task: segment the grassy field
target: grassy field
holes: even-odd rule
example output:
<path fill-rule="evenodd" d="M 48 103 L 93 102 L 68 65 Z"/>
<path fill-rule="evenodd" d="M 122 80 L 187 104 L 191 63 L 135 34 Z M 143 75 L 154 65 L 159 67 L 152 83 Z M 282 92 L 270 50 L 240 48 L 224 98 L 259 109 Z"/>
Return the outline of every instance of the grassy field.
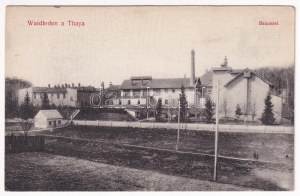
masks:
<path fill-rule="evenodd" d="M 268 161 L 293 165 L 294 156 L 294 152 L 293 148 L 294 144 L 294 136 L 287 134 L 274 134 L 252 133 L 219 133 L 219 155 L 241 158 L 254 159 L 253 154 L 256 153 L 260 156 L 257 158 L 261 161 Z M 177 130 L 159 129 L 149 129 L 113 127 L 101 127 L 79 126 L 75 126 L 70 128 L 66 128 L 51 132 L 50 131 L 42 132 L 51 135 L 85 139 L 90 139 L 102 141 L 113 142 L 120 144 L 128 144 L 165 149 L 175 150 L 177 133 Z M 179 150 L 183 151 L 210 154 L 214 154 L 214 132 L 202 131 L 193 131 L 181 130 L 180 135 Z"/>
<path fill-rule="evenodd" d="M 170 151 L 175 149 L 176 137 L 176 130 L 125 128 L 97 127 L 76 126 L 52 132 L 46 131 L 42 133 L 54 136 L 46 138 L 46 151 L 52 156 L 61 155 L 67 158 L 73 157 L 76 160 L 84 160 L 90 163 L 105 164 L 129 168 L 134 168 L 140 171 L 155 171 L 163 174 L 192 179 L 210 181 L 213 179 L 213 156 L 187 154 Z M 293 159 L 293 135 L 283 134 L 261 134 L 239 133 L 220 133 L 220 137 L 219 142 L 220 146 L 219 150 L 221 155 L 228 156 L 253 159 L 253 152 L 259 153 L 259 161 L 247 161 L 220 158 L 218 166 L 218 182 L 246 187 L 250 188 L 266 190 L 293 190 L 293 174 L 294 170 Z M 179 150 L 184 151 L 213 154 L 214 138 L 214 133 L 210 132 L 184 131 L 182 129 Z M 6 178 L 21 175 L 27 167 L 25 166 L 15 170 L 16 165 L 9 165 L 14 162 L 23 161 L 24 157 L 18 158 L 8 155 L 6 161 Z M 129 144 L 150 147 L 154 147 L 168 150 L 158 150 L 127 146 L 121 144 Z M 12 185 L 15 179 L 10 179 L 6 185 L 11 190 L 16 190 L 16 185 Z M 86 191 L 85 179 L 77 185 Z M 54 172 L 53 178 L 63 178 L 60 174 Z M 65 165 L 58 166 L 59 170 L 65 170 Z M 270 161 L 275 163 L 265 163 L 260 161 Z M 42 181 L 46 178 L 41 174 Z M 70 190 L 73 189 L 80 190 L 71 186 Z M 96 190 L 91 187 L 87 190 Z M 132 189 L 122 187 L 126 190 Z M 59 138 L 55 136 L 63 136 Z"/>
<path fill-rule="evenodd" d="M 5 172 L 6 173 L 5 186 L 5 190 L 22 191 L 109 191 L 231 191 L 247 191 L 256 189 L 226 184 L 217 183 L 161 174 L 157 172 L 129 168 L 98 163 L 76 158 L 48 154 L 46 153 L 21 153 L 7 155 L 5 163 L 6 163 Z"/>

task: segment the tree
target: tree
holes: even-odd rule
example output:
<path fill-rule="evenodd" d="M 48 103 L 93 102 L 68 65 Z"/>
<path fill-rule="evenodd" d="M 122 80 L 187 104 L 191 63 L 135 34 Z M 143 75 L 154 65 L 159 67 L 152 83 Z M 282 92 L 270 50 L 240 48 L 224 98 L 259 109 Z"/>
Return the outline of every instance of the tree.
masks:
<path fill-rule="evenodd" d="M 228 118 L 228 114 L 230 111 L 228 104 L 227 99 L 224 99 L 222 105 L 221 106 L 221 110 L 222 110 L 224 114 L 224 118 L 227 119 Z"/>
<path fill-rule="evenodd" d="M 180 113 L 180 122 L 186 122 L 187 112 L 187 108 L 188 104 L 186 98 L 185 89 L 183 85 L 182 84 L 181 91 L 181 92 L 179 96 Z"/>
<path fill-rule="evenodd" d="M 156 121 L 161 121 L 162 107 L 162 99 L 160 98 L 159 97 L 158 102 L 156 106 L 156 116 L 155 114 Z"/>
<path fill-rule="evenodd" d="M 42 102 L 41 109 L 46 110 L 51 109 L 51 105 L 50 107 L 48 96 L 47 93 L 43 93 Z"/>
<path fill-rule="evenodd" d="M 15 116 L 17 112 L 18 107 L 17 102 L 14 97 L 12 91 L 8 91 L 5 96 L 5 119 L 11 118 L 15 117 Z"/>
<path fill-rule="evenodd" d="M 236 107 L 235 115 L 237 119 L 238 121 L 241 115 L 242 115 L 242 111 L 238 103 Z"/>
<path fill-rule="evenodd" d="M 273 105 L 271 101 L 271 97 L 270 93 L 268 93 L 266 98 L 264 102 L 265 102 L 265 108 L 263 113 L 262 116 L 261 120 L 263 124 L 267 125 L 271 125 L 273 124 L 275 120 L 273 112 Z"/>
<path fill-rule="evenodd" d="M 35 111 L 33 106 L 30 100 L 30 98 L 28 92 L 27 92 L 23 102 L 21 105 L 17 115 L 18 115 L 17 121 L 18 121 L 21 127 L 24 132 L 24 135 L 27 135 L 27 133 L 31 128 L 33 126 L 34 120 Z"/>
<path fill-rule="evenodd" d="M 250 111 L 249 111 L 252 118 L 252 122 L 254 122 L 254 120 L 257 114 L 256 115 L 257 111 L 257 107 L 256 102 L 253 102 L 250 107 Z"/>
<path fill-rule="evenodd" d="M 212 123 L 213 121 L 213 116 L 215 113 L 214 111 L 215 109 L 213 101 L 212 102 L 211 98 L 207 97 L 206 99 L 205 108 L 205 121 L 208 123 Z"/>

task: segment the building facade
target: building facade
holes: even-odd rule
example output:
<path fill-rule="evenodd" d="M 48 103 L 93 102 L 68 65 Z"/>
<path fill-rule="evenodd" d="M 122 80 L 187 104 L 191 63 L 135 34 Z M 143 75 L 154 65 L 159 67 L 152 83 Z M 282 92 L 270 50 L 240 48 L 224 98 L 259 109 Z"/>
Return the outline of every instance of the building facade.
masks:
<path fill-rule="evenodd" d="M 272 92 L 273 84 L 259 76 L 254 72 L 248 69 L 233 69 L 228 66 L 228 62 L 226 56 L 224 62 L 220 67 L 218 67 L 213 69 L 213 91 L 212 96 L 215 104 L 217 100 L 218 92 L 219 90 L 219 103 L 221 118 L 235 118 L 235 112 L 238 104 L 241 109 L 243 114 L 243 117 L 252 120 L 252 116 L 257 121 L 261 116 L 265 107 L 264 101 L 268 93 Z M 281 98 L 277 96 L 271 95 L 272 99 L 273 106 L 273 112 L 277 122 L 281 120 L 282 101 Z"/>
<path fill-rule="evenodd" d="M 191 78 L 172 78 L 156 79 L 149 76 L 143 76 L 131 77 L 130 79 L 124 80 L 120 87 L 120 96 L 115 100 L 114 105 L 117 107 L 154 107 L 161 98 L 163 107 L 178 107 L 179 101 L 179 96 L 181 92 L 182 85 L 185 89 L 185 93 L 187 98 L 188 106 L 189 107 L 195 106 L 200 107 L 204 107 L 204 102 L 205 96 L 210 96 L 211 92 L 212 81 L 210 76 L 212 72 L 208 72 L 201 77 L 195 77 L 195 53 L 192 49 L 191 56 Z"/>

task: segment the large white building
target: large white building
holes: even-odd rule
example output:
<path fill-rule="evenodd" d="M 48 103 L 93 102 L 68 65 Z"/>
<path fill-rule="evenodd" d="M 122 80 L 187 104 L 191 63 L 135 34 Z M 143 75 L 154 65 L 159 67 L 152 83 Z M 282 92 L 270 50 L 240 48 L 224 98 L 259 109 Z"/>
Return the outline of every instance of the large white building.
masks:
<path fill-rule="evenodd" d="M 126 107 L 131 107 L 135 106 L 140 107 L 148 107 L 155 106 L 159 98 L 161 98 L 163 107 L 178 107 L 178 103 L 179 95 L 181 91 L 181 87 L 184 86 L 187 100 L 189 107 L 194 106 L 203 107 L 204 94 L 208 95 L 211 91 L 212 78 L 210 77 L 211 73 L 206 73 L 200 78 L 195 76 L 195 53 L 193 49 L 191 55 L 191 78 L 167 78 L 157 79 L 150 76 L 143 76 L 131 77 L 130 79 L 124 80 L 120 87 L 121 92 L 119 97 L 115 101 L 115 106 Z"/>
<path fill-rule="evenodd" d="M 218 90 L 217 86 L 219 82 L 219 101 L 221 117 L 229 117 L 234 118 L 237 105 L 239 105 L 243 113 L 246 117 L 251 119 L 253 114 L 255 120 L 258 120 L 261 116 L 265 107 L 264 101 L 268 93 L 272 92 L 273 84 L 266 80 L 247 68 L 245 69 L 233 69 L 228 66 L 228 62 L 226 56 L 224 62 L 220 67 L 218 67 L 213 69 L 213 99 L 216 103 Z M 277 121 L 281 120 L 282 103 L 282 99 L 277 96 L 271 95 L 272 99 L 271 100 L 274 106 L 273 108 L 273 112 Z"/>
<path fill-rule="evenodd" d="M 268 93 L 272 91 L 273 84 L 266 80 L 247 68 L 243 69 L 233 69 L 228 66 L 228 62 L 226 56 L 223 64 L 206 72 L 200 77 L 195 77 L 195 53 L 193 49 L 191 55 L 191 78 L 172 78 L 156 79 L 149 76 L 131 77 L 130 79 L 124 80 L 120 87 L 121 94 L 114 102 L 115 107 L 138 108 L 154 107 L 156 104 L 158 99 L 161 98 L 163 106 L 167 108 L 172 107 L 178 107 L 178 102 L 181 86 L 185 86 L 185 91 L 189 107 L 195 106 L 199 108 L 205 108 L 205 101 L 207 97 L 212 98 L 213 102 L 217 103 L 217 83 L 219 83 L 219 102 L 221 117 L 232 118 L 236 118 L 235 113 L 238 104 L 242 110 L 243 116 L 241 117 L 251 120 L 253 115 L 255 120 L 258 120 L 261 116 L 265 106 L 264 101 Z M 282 101 L 280 97 L 272 95 L 272 102 L 274 106 L 273 111 L 277 122 L 281 121 Z"/>

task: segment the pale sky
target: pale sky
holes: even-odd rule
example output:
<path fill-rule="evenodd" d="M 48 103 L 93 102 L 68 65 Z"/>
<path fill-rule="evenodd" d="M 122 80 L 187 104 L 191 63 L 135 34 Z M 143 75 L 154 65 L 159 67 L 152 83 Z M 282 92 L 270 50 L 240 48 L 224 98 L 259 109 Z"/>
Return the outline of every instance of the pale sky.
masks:
<path fill-rule="evenodd" d="M 114 84 L 121 84 L 123 80 L 132 76 L 149 75 L 155 78 L 168 78 L 190 76 L 191 50 L 195 49 L 196 65 L 196 76 L 200 76 L 207 70 L 221 65 L 226 54 L 230 66 L 234 68 L 256 68 L 266 66 L 285 66 L 294 65 L 294 11 L 293 7 L 267 6 L 222 6 L 160 6 L 132 7 L 63 7 L 59 8 L 47 7 L 9 7 L 6 11 L 6 76 L 23 78 L 30 81 L 36 86 L 42 86 L 69 83 L 99 86 L 103 80 L 107 86 L 110 81 Z M 65 22 L 69 20 L 85 22 L 85 26 L 81 27 L 71 26 L 29 26 L 27 20 L 50 21 Z M 278 21 L 279 25 L 275 26 L 258 26 L 259 21 Z"/>

